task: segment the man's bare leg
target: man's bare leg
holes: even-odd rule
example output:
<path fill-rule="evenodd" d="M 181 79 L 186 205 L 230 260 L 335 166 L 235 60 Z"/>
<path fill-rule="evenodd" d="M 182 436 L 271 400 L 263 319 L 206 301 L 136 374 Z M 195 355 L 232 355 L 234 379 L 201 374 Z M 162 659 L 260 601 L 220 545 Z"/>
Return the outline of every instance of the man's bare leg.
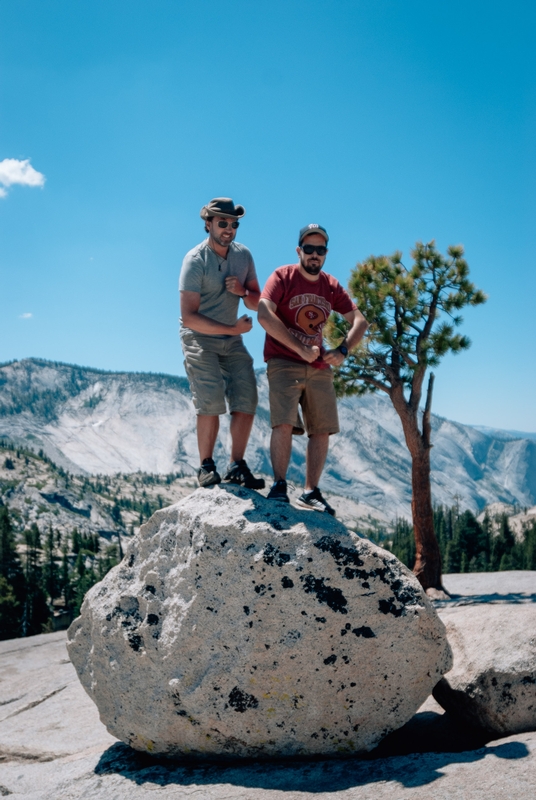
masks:
<path fill-rule="evenodd" d="M 277 426 L 272 429 L 270 448 L 270 452 L 275 481 L 282 480 L 286 480 L 286 475 L 290 459 L 292 443 L 292 434 L 293 426 L 288 424 L 283 424 Z"/>
<path fill-rule="evenodd" d="M 206 459 L 212 459 L 217 436 L 219 429 L 219 416 L 209 415 L 197 415 L 197 434 L 199 454 L 201 463 Z"/>
<path fill-rule="evenodd" d="M 230 432 L 231 436 L 231 462 L 243 460 L 254 420 L 254 415 L 241 412 L 233 412 L 231 415 Z"/>
<path fill-rule="evenodd" d="M 318 486 L 325 463 L 328 451 L 329 443 L 329 434 L 314 434 L 309 437 L 306 454 L 306 477 L 305 492 L 309 492 Z"/>

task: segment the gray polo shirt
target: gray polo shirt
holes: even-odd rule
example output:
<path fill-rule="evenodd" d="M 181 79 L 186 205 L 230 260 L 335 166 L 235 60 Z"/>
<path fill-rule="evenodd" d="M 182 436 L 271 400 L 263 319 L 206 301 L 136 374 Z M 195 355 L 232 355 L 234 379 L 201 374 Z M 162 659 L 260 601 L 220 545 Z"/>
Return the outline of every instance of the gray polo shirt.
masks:
<path fill-rule="evenodd" d="M 219 256 L 208 246 L 208 238 L 187 253 L 183 261 L 179 281 L 179 290 L 200 293 L 199 313 L 221 323 L 231 325 L 236 324 L 240 297 L 225 289 L 225 277 L 235 275 L 243 286 L 251 280 L 256 279 L 255 265 L 249 249 L 240 243 L 232 242 L 229 247 L 226 260 Z"/>

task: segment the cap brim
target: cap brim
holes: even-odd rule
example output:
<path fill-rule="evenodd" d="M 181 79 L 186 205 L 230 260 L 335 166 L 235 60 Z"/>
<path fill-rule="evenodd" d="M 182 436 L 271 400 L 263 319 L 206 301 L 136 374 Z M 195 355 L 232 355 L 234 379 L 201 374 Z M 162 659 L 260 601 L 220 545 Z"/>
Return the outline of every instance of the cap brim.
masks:
<path fill-rule="evenodd" d="M 320 235 L 325 239 L 326 245 L 328 244 L 329 240 L 329 239 L 328 235 L 324 232 L 320 230 L 311 230 L 306 233 L 299 241 L 299 247 L 307 237 L 313 235 Z"/>

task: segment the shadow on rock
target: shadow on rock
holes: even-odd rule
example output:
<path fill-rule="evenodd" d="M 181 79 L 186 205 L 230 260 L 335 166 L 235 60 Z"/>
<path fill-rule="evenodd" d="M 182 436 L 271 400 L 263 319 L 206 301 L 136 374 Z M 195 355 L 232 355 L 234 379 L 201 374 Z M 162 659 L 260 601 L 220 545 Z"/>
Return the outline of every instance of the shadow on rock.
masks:
<path fill-rule="evenodd" d="M 96 775 L 118 774 L 138 785 L 149 783 L 159 786 L 200 786 L 228 784 L 243 788 L 316 793 L 341 791 L 377 782 L 396 782 L 407 788 L 427 785 L 443 777 L 442 770 L 452 764 L 470 764 L 492 755 L 504 759 L 521 759 L 530 755 L 526 744 L 519 742 L 509 742 L 462 752 L 428 752 L 425 748 L 402 756 L 400 748 L 391 742 L 382 758 L 378 748 L 366 758 L 349 758 L 337 760 L 316 759 L 265 761 L 244 760 L 225 763 L 200 763 L 184 760 L 172 762 L 135 751 L 123 743 L 116 743 L 103 753 L 95 769 Z"/>
<path fill-rule="evenodd" d="M 462 723 L 449 713 L 439 713 L 430 711 L 417 713 L 411 720 L 402 727 L 385 737 L 365 758 L 374 759 L 425 753 L 459 753 L 478 750 L 497 737 L 479 727 L 475 727 Z"/>
<path fill-rule="evenodd" d="M 515 604 L 536 603 L 536 593 L 511 593 L 507 594 L 491 593 L 493 594 L 465 595 L 451 594 L 449 599 L 445 600 L 436 600 L 432 603 L 436 609 L 447 609 L 451 607 L 462 606 L 466 606 L 498 604 Z"/>

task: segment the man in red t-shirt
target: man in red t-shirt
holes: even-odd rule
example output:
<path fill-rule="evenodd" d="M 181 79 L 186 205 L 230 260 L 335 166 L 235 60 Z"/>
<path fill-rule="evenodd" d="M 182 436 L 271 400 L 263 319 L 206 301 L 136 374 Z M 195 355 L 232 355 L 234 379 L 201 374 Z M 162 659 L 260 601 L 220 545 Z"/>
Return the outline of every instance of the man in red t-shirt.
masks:
<path fill-rule="evenodd" d="M 272 433 L 271 442 L 271 458 L 275 481 L 267 498 L 288 502 L 286 475 L 291 452 L 292 434 L 304 434 L 304 428 L 297 406 L 301 406 L 308 436 L 305 491 L 297 501 L 300 505 L 335 515 L 335 511 L 323 497 L 318 487 L 328 450 L 329 436 L 339 431 L 336 397 L 333 385 L 331 366 L 339 366 L 350 350 L 358 344 L 369 325 L 345 290 L 334 277 L 322 271 L 327 252 L 328 234 L 322 226 L 311 223 L 300 230 L 298 251 L 299 263 L 278 268 L 269 278 L 261 294 L 258 310 L 259 321 L 266 331 L 264 357 L 267 362 Z M 340 313 L 351 325 L 344 342 L 334 350 L 323 349 L 323 327 L 332 311 Z"/>

